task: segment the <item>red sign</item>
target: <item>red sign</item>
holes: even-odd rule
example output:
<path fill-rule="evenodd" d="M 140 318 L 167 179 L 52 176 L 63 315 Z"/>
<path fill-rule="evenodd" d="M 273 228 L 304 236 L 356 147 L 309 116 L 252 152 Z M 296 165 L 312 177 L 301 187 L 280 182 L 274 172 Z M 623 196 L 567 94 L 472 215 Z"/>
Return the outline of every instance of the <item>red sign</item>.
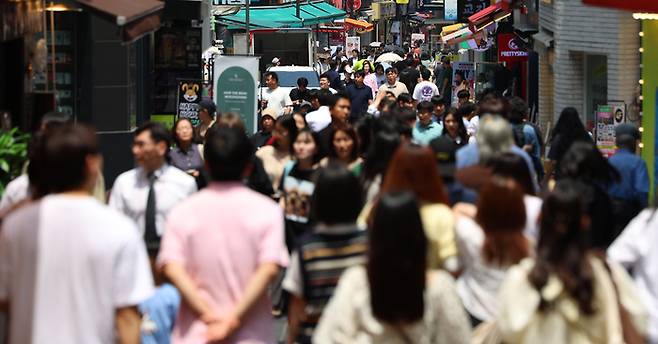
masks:
<path fill-rule="evenodd" d="M 618 0 L 583 0 L 583 3 L 590 5 L 608 7 L 616 8 L 620 9 L 624 9 L 637 12 L 658 12 L 658 1 L 654 0 L 626 0 L 622 1 Z"/>
<path fill-rule="evenodd" d="M 498 56 L 499 62 L 509 62 L 526 61 L 528 57 L 528 53 L 522 46 L 523 43 L 517 38 L 515 34 L 511 33 L 499 33 L 498 36 Z"/>

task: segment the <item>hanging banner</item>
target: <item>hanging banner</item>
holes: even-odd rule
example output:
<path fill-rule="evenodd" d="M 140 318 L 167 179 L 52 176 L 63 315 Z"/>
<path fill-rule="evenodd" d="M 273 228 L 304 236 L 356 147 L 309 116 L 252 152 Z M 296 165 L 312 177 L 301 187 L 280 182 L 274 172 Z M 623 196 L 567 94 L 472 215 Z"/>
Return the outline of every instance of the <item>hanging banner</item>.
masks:
<path fill-rule="evenodd" d="M 345 52 L 349 55 L 353 50 L 357 50 L 360 51 L 360 37 L 358 36 L 350 36 L 346 37 L 346 48 Z"/>
<path fill-rule="evenodd" d="M 179 80 L 178 86 L 177 107 L 176 120 L 180 118 L 187 118 L 191 121 L 193 126 L 197 126 L 201 123 L 198 115 L 199 109 L 198 105 L 201 99 L 202 84 L 200 80 Z"/>
<path fill-rule="evenodd" d="M 498 33 L 498 56 L 499 62 L 508 62 L 527 61 L 528 57 L 528 52 L 522 48 L 522 43 L 517 37 L 514 33 Z"/>
<path fill-rule="evenodd" d="M 231 112 L 238 114 L 244 122 L 247 133 L 255 133 L 257 129 L 257 103 L 256 92 L 258 88 L 259 57 L 247 56 L 231 56 L 221 55 L 215 58 L 214 70 L 215 100 L 218 112 L 224 113 Z"/>
<path fill-rule="evenodd" d="M 475 63 L 471 62 L 454 62 L 452 65 L 453 70 L 452 101 L 452 106 L 456 107 L 458 103 L 458 99 L 457 94 L 462 90 L 468 90 L 470 93 L 470 100 L 474 99 L 475 71 Z"/>
<path fill-rule="evenodd" d="M 609 105 L 598 105 L 596 113 L 596 145 L 605 157 L 609 157 L 615 153 L 615 122 L 613 110 L 613 106 Z"/>

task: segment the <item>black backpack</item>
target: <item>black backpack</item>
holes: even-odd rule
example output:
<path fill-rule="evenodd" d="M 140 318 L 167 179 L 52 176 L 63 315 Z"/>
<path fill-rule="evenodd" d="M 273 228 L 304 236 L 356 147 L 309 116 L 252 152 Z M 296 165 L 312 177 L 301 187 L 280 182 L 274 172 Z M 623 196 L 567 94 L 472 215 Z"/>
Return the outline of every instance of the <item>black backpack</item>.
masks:
<path fill-rule="evenodd" d="M 525 123 L 521 123 L 519 124 L 513 124 L 512 126 L 514 139 L 515 143 L 518 147 L 523 148 L 526 144 L 523 130 L 525 125 Z"/>

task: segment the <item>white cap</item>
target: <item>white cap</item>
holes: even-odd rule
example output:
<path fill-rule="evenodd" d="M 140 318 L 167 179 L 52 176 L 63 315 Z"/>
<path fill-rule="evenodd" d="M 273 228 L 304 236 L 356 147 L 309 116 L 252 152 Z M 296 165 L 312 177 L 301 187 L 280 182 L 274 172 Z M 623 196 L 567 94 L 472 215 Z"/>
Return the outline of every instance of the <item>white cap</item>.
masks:
<path fill-rule="evenodd" d="M 349 74 L 352 74 L 353 72 L 353 70 L 351 66 L 347 65 L 346 67 L 345 65 L 344 72 L 345 72 Z"/>
<path fill-rule="evenodd" d="M 280 61 L 281 60 L 277 57 L 275 57 L 272 59 L 272 63 L 275 64 L 279 63 Z"/>

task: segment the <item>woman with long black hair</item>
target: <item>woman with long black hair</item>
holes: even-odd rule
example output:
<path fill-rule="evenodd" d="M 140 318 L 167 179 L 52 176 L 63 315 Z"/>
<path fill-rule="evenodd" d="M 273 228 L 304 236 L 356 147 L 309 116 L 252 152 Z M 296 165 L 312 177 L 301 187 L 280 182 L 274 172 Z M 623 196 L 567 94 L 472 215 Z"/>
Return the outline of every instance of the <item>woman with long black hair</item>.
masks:
<path fill-rule="evenodd" d="M 543 203 L 540 236 L 535 259 L 527 258 L 509 271 L 500 291 L 500 310 L 496 322 L 505 343 L 622 343 L 630 328 L 622 328 L 620 305 L 630 317 L 630 326 L 640 335 L 644 334 L 646 312 L 629 277 L 623 268 L 616 264 L 607 262 L 592 252 L 588 243 L 587 233 L 591 220 L 586 211 L 586 205 L 582 196 L 585 186 L 573 180 L 567 179 L 559 182 L 554 190 Z"/>
<path fill-rule="evenodd" d="M 430 271 L 427 267 L 427 239 L 424 232 L 417 202 L 412 194 L 407 192 L 393 192 L 383 194 L 375 208 L 373 220 L 369 230 L 369 242 L 368 261 L 365 267 L 361 266 L 350 268 L 343 274 L 333 297 L 325 309 L 313 338 L 314 343 L 467 343 L 470 339 L 470 325 L 455 289 L 454 281 L 448 273 L 438 270 Z"/>
<path fill-rule="evenodd" d="M 566 107 L 561 113 L 552 131 L 550 141 L 548 155 L 547 154 L 548 162 L 546 166 L 545 182 L 552 176 L 555 171 L 555 176 L 558 180 L 561 176 L 559 172 L 559 164 L 564 155 L 573 143 L 579 141 L 592 142 L 592 139 L 580 118 L 578 111 L 572 107 Z"/>

